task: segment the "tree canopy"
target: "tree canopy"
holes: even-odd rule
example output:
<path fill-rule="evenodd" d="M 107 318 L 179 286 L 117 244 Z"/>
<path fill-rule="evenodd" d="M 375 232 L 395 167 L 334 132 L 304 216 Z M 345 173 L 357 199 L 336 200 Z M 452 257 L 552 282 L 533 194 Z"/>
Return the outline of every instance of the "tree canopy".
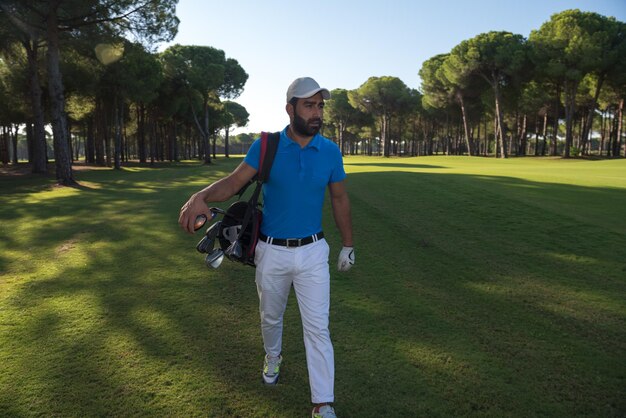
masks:
<path fill-rule="evenodd" d="M 8 0 L 0 2 L 0 160 L 5 163 L 28 159 L 33 172 L 46 173 L 48 160 L 53 157 L 58 183 L 73 184 L 72 164 L 81 158 L 87 163 L 121 167 L 127 160 L 138 159 L 141 163 L 194 158 L 209 164 L 218 151 L 228 157 L 232 140 L 244 151 L 256 134 L 230 136 L 233 127 L 245 128 L 251 114 L 237 102 L 249 76 L 238 60 L 208 45 L 173 45 L 159 53 L 154 49 L 159 42 L 172 40 L 177 31 L 176 0 L 87 0 L 22 1 Z M 354 90 L 336 88 L 326 106 L 324 134 L 336 141 L 344 155 L 359 153 L 386 155 L 427 155 L 437 153 L 508 157 L 512 155 L 624 155 L 623 111 L 626 92 L 626 24 L 613 18 L 578 10 L 567 10 L 553 15 L 527 38 L 504 30 L 481 33 L 424 61 L 416 71 L 422 81 L 419 90 L 412 89 L 400 78 L 385 75 L 370 77 Z"/>

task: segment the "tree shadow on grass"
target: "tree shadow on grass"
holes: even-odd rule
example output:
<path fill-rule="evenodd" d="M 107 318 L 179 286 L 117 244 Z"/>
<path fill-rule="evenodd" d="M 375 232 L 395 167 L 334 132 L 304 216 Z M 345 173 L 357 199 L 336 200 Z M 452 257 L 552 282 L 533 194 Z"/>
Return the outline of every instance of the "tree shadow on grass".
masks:
<path fill-rule="evenodd" d="M 20 376 L 11 385 L 31 388 L 23 392 L 7 391 L 0 395 L 0 411 L 28 411 L 34 398 L 38 400 L 40 411 L 54 415 L 150 415 L 264 416 L 273 413 L 260 399 L 268 397 L 267 389 L 259 385 L 262 354 L 253 270 L 225 262 L 221 270 L 207 270 L 194 245 L 200 236 L 189 239 L 176 225 L 178 208 L 191 192 L 163 184 L 151 192 L 136 187 L 136 183 L 115 181 L 115 186 L 81 191 L 80 195 L 60 197 L 8 216 L 15 223 L 22 217 L 51 220 L 36 236 L 14 241 L 14 245 L 32 248 L 51 260 L 38 270 L 25 269 L 27 274 L 38 275 L 8 297 L 5 305 L 18 325 L 11 332 L 17 354 L 8 367 Z M 279 404 L 282 398 L 300 399 L 299 405 L 291 405 L 282 416 L 301 415 L 309 401 L 305 390 L 295 391 L 298 386 L 306 389 L 306 370 L 290 366 L 293 388 L 271 392 L 268 396 Z M 69 242 L 76 243 L 60 253 L 55 250 Z M 20 311 L 30 313 L 17 319 Z"/>
<path fill-rule="evenodd" d="M 624 333 L 623 270 L 626 247 L 619 209 L 590 203 L 594 199 L 624 207 L 624 195 L 617 190 L 538 183 L 499 177 L 390 172 L 354 174 L 349 178 L 357 247 L 357 266 L 347 274 L 333 273 L 331 325 L 337 362 L 336 405 L 345 416 L 584 415 L 618 416 L 625 411 L 620 391 L 625 373 L 620 360 L 626 346 Z M 12 356 L 5 362 L 12 384 L 0 397 L 0 410 L 16 414 L 105 415 L 301 416 L 308 412 L 308 385 L 297 308 L 292 297 L 286 316 L 284 381 L 272 390 L 259 385 L 262 353 L 253 270 L 227 261 L 217 270 L 207 270 L 194 248 L 199 236 L 187 237 L 175 225 L 179 206 L 194 189 L 172 170 L 167 181 L 155 183 L 155 176 L 139 173 L 122 181 L 86 177 L 102 186 L 24 208 L 17 207 L 8 219 L 51 219 L 35 236 L 12 240 L 12 246 L 39 251 L 40 266 L 28 271 L 39 276 L 13 288 L 1 312 L 16 325 L 0 327 Z M 326 207 L 325 229 L 336 257 L 339 240 Z M 57 250 L 73 240 L 76 245 Z"/>

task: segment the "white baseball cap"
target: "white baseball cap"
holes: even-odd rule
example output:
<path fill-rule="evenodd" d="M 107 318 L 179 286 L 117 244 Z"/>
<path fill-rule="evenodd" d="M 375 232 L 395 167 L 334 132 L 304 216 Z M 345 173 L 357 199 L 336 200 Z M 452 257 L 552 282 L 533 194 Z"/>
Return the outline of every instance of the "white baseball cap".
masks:
<path fill-rule="evenodd" d="M 322 97 L 326 100 L 330 99 L 331 95 L 328 89 L 320 87 L 318 83 L 312 78 L 308 77 L 302 77 L 293 81 L 289 87 L 286 95 L 287 103 L 289 103 L 292 98 L 307 98 L 311 97 L 319 92 L 322 92 Z"/>

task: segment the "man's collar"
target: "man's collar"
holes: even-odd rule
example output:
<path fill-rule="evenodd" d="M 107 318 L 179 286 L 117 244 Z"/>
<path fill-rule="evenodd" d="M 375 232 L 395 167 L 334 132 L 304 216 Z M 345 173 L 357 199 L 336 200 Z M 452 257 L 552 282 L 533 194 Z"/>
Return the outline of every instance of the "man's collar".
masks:
<path fill-rule="evenodd" d="M 299 146 L 299 144 L 295 141 L 289 137 L 288 132 L 289 125 L 281 132 L 281 136 L 284 136 L 286 140 L 279 143 L 279 147 L 286 147 L 292 144 Z M 322 139 L 321 138 L 321 134 L 318 132 L 308 143 L 305 148 L 312 147 L 319 151 L 320 149 Z"/>

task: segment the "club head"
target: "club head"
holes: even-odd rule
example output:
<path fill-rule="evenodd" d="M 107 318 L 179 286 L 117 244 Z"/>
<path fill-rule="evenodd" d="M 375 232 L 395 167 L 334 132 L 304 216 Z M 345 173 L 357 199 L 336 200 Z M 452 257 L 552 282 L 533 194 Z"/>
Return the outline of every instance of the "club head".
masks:
<path fill-rule="evenodd" d="M 207 254 L 205 258 L 205 263 L 207 267 L 218 268 L 221 264 L 223 260 L 224 256 L 224 252 L 220 249 L 216 249 Z"/>
<path fill-rule="evenodd" d="M 201 253 L 207 253 L 213 249 L 214 245 L 214 240 L 211 240 L 208 236 L 204 236 L 198 243 L 196 247 L 196 250 Z"/>
<path fill-rule="evenodd" d="M 208 227 L 204 237 L 198 244 L 196 248 L 199 252 L 203 253 L 207 253 L 214 249 L 214 243 L 216 238 L 219 233 L 221 225 L 221 220 Z"/>
<path fill-rule="evenodd" d="M 209 227 L 205 233 L 206 236 L 212 239 L 215 239 L 219 233 L 222 221 L 218 221 Z"/>
<path fill-rule="evenodd" d="M 241 244 L 239 240 L 237 240 L 231 243 L 231 244 L 224 252 L 225 255 L 232 259 L 240 259 L 242 256 L 242 248 Z"/>
<path fill-rule="evenodd" d="M 215 245 L 215 236 L 205 236 L 198 244 L 196 248 L 198 252 L 203 253 L 208 253 L 212 251 L 214 249 Z"/>

